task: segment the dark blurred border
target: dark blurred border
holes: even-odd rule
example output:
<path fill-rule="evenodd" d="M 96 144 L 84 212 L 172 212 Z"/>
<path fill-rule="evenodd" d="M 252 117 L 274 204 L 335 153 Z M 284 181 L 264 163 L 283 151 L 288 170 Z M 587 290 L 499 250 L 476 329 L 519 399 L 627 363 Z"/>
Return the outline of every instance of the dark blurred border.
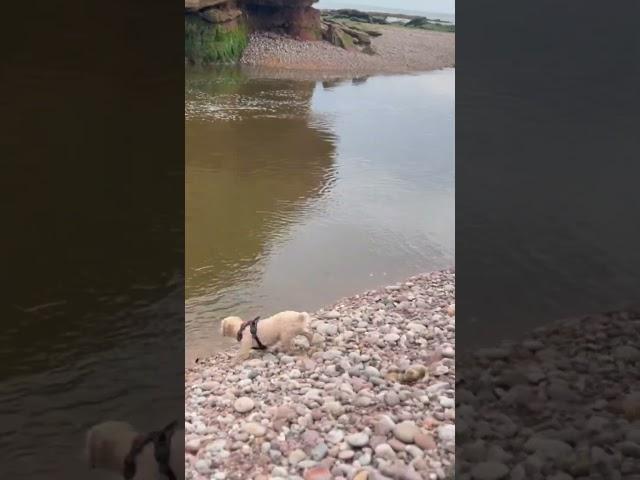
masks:
<path fill-rule="evenodd" d="M 637 419 L 621 406 L 638 387 L 640 318 L 631 305 L 640 303 L 640 226 L 638 104 L 640 78 L 640 37 L 636 22 L 640 9 L 638 2 L 554 1 L 516 2 L 503 0 L 471 1 L 457 1 L 456 123 L 457 387 L 457 478 L 639 478 Z"/>
<path fill-rule="evenodd" d="M 92 478 L 81 458 L 84 432 L 90 425 L 106 420 L 126 420 L 142 431 L 160 428 L 170 421 L 184 417 L 184 79 L 182 3 L 174 2 L 132 1 L 72 2 L 11 3 L 3 6 L 2 53 L 0 100 L 0 162 L 2 283 L 0 297 L 0 470 L 2 478 Z"/>
<path fill-rule="evenodd" d="M 611 309 L 639 299 L 640 253 L 638 246 L 638 191 L 640 138 L 637 134 L 637 120 L 640 37 L 632 22 L 638 11 L 637 3 L 623 1 L 607 7 L 597 2 L 513 2 L 490 0 L 483 2 L 460 2 L 457 14 L 461 34 L 457 40 L 456 151 L 458 301 L 457 334 L 460 349 L 473 342 L 490 343 L 498 337 L 517 335 L 525 322 L 531 327 L 560 317 Z"/>

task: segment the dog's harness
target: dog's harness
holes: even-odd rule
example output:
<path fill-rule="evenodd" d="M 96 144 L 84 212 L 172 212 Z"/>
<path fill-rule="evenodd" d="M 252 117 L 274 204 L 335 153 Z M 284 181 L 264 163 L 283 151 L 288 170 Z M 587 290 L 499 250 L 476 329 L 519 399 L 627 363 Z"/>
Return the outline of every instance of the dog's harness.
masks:
<path fill-rule="evenodd" d="M 160 473 L 172 480 L 176 480 L 176 476 L 172 470 L 169 463 L 170 457 L 170 441 L 177 425 L 177 421 L 173 421 L 160 431 L 156 431 L 146 434 L 137 436 L 132 443 L 131 449 L 125 458 L 123 474 L 125 480 L 130 480 L 136 475 L 136 458 L 149 443 L 153 443 L 154 447 L 154 456 L 159 468 Z"/>
<path fill-rule="evenodd" d="M 260 316 L 258 316 L 251 320 L 244 321 L 241 325 L 237 335 L 237 341 L 240 342 L 242 338 L 243 332 L 249 325 L 251 335 L 253 339 L 254 339 L 258 346 L 256 347 L 251 347 L 254 349 L 258 349 L 263 350 L 267 348 L 266 346 L 262 344 L 258 337 L 257 332 L 257 326 Z"/>

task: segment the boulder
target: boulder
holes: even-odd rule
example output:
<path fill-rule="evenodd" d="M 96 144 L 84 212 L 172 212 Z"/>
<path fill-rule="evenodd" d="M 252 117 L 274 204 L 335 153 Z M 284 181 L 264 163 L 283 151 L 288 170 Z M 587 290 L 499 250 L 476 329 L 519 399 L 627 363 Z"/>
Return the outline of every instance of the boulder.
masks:
<path fill-rule="evenodd" d="M 185 0 L 185 11 L 196 12 L 204 9 L 218 6 L 223 5 L 229 2 L 229 0 Z"/>
<path fill-rule="evenodd" d="M 388 23 L 387 18 L 383 16 L 371 16 L 371 20 L 370 23 L 376 24 L 387 25 Z"/>
<path fill-rule="evenodd" d="M 247 24 L 250 30 L 284 33 L 301 40 L 320 40 L 322 36 L 320 11 L 311 6 L 318 0 L 185 0 L 185 14 L 197 14 L 208 23 L 220 25 L 226 30 L 237 28 L 242 24 Z"/>
<path fill-rule="evenodd" d="M 302 9 L 294 9 L 289 16 L 288 34 L 295 38 L 302 40 L 319 40 L 322 38 L 321 23 L 321 16 L 320 11 L 310 7 Z"/>
<path fill-rule="evenodd" d="M 328 24 L 327 32 L 325 38 L 328 41 L 334 45 L 339 47 L 350 51 L 355 50 L 355 47 L 351 36 L 346 33 L 338 26 L 334 24 Z"/>
<path fill-rule="evenodd" d="M 202 18 L 210 23 L 216 24 L 220 24 L 229 22 L 235 20 L 242 15 L 242 11 L 238 9 L 227 9 L 209 8 L 204 10 L 199 11 L 199 14 Z"/>
<path fill-rule="evenodd" d="M 247 6 L 262 7 L 293 8 L 291 9 L 309 7 L 319 0 L 244 0 L 244 2 Z"/>
<path fill-rule="evenodd" d="M 377 37 L 382 36 L 382 32 L 378 31 L 379 30 L 368 29 L 358 25 L 354 25 L 353 27 L 352 25 L 352 29 L 360 31 L 365 33 L 371 37 Z"/>
<path fill-rule="evenodd" d="M 429 24 L 429 20 L 425 17 L 415 17 L 406 23 L 405 26 L 410 27 L 421 27 L 425 25 L 425 24 Z"/>
<path fill-rule="evenodd" d="M 352 19 L 354 21 L 360 21 L 368 23 L 372 23 L 372 17 L 368 13 L 362 12 L 358 10 L 352 9 L 340 9 L 335 11 L 335 16 L 339 17 Z"/>
<path fill-rule="evenodd" d="M 251 29 L 258 31 L 267 31 L 287 34 L 294 38 L 302 40 L 320 40 L 322 36 L 320 11 L 312 7 L 313 0 L 245 0 L 242 4 L 245 9 Z"/>
<path fill-rule="evenodd" d="M 343 26 L 339 27 L 354 39 L 357 44 L 367 45 L 371 44 L 371 39 L 369 35 L 363 32 Z"/>

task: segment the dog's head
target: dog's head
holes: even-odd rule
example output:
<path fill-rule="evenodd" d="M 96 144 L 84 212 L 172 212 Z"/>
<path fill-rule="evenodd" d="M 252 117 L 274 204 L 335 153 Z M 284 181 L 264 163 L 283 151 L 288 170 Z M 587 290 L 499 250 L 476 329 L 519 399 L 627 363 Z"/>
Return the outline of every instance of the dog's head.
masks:
<path fill-rule="evenodd" d="M 135 433 L 133 428 L 128 422 L 108 421 L 96 425 L 90 428 L 86 434 L 85 445 L 85 459 L 88 465 L 92 469 L 111 469 L 118 460 L 116 457 L 116 447 L 119 443 L 129 441 Z"/>
<path fill-rule="evenodd" d="M 236 337 L 239 330 L 243 322 L 241 318 L 235 316 L 231 316 L 223 319 L 221 323 L 220 330 L 221 335 L 227 337 Z"/>

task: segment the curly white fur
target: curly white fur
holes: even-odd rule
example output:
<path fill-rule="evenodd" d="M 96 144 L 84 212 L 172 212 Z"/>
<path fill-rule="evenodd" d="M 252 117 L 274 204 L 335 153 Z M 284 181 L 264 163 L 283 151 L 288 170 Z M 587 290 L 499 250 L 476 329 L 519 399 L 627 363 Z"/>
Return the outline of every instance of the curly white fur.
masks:
<path fill-rule="evenodd" d="M 281 348 L 286 351 L 291 351 L 293 339 L 299 335 L 304 336 L 311 343 L 313 335 L 309 329 L 311 317 L 307 312 L 285 311 L 259 321 L 257 325 L 257 335 L 261 343 L 267 347 L 273 346 L 279 343 Z M 250 355 L 252 347 L 257 346 L 251 335 L 250 328 L 246 327 L 242 334 L 240 342 L 240 349 L 236 357 L 235 362 L 246 360 Z M 222 320 L 220 329 L 221 335 L 236 338 L 243 321 L 240 317 L 232 316 Z"/>
<path fill-rule="evenodd" d="M 138 433 L 129 423 L 117 421 L 107 421 L 94 426 L 87 432 L 85 444 L 85 457 L 90 468 L 113 472 L 122 476 L 124 467 L 124 460 L 131 448 L 132 444 Z M 155 458 L 153 444 L 148 444 L 136 458 L 136 473 L 133 480 L 156 480 L 161 478 Z M 171 438 L 169 465 L 178 480 L 184 480 L 184 429 L 176 429 Z"/>

